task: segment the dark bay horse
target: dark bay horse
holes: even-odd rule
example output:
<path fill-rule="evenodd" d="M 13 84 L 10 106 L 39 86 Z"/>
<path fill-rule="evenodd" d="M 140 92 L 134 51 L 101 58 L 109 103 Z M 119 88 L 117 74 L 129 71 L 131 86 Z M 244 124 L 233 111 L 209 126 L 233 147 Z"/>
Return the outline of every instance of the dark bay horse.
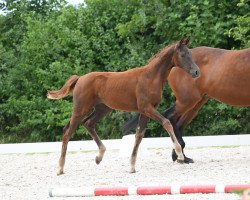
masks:
<path fill-rule="evenodd" d="M 48 98 L 53 99 L 60 99 L 66 96 L 73 91 L 73 111 L 70 121 L 64 129 L 61 154 L 59 161 L 59 166 L 58 175 L 63 174 L 68 141 L 71 135 L 80 123 L 86 128 L 93 139 L 97 144 L 99 148 L 99 153 L 96 157 L 96 163 L 99 164 L 103 157 L 106 148 L 98 136 L 94 128 L 96 123 L 109 112 L 114 109 L 125 111 L 140 113 L 134 147 L 132 153 L 130 161 L 131 168 L 131 172 L 135 172 L 135 164 L 139 145 L 143 137 L 148 119 L 149 118 L 153 119 L 160 123 L 169 134 L 172 140 L 177 157 L 177 161 L 183 162 L 184 158 L 181 147 L 176 138 L 170 121 L 164 117 L 156 110 L 156 106 L 160 103 L 162 96 L 165 79 L 173 66 L 178 65 L 189 73 L 194 77 L 198 77 L 200 73 L 198 67 L 194 62 L 187 46 L 188 39 L 183 39 L 175 43 L 168 46 L 163 49 L 151 59 L 147 65 L 129 70 L 124 72 L 93 72 L 80 77 L 75 75 L 70 78 L 60 90 L 54 91 L 48 91 Z M 88 115 L 88 113 L 93 109 L 92 113 Z"/>
<path fill-rule="evenodd" d="M 228 50 L 206 47 L 200 47 L 191 49 L 192 55 L 195 62 L 199 67 L 202 75 L 196 79 L 192 79 L 190 75 L 176 67 L 172 69 L 168 77 L 166 78 L 176 98 L 175 105 L 167 110 L 163 115 L 169 119 L 173 125 L 176 136 L 183 149 L 185 147 L 185 143 L 182 137 L 185 128 L 193 119 L 201 108 L 207 101 L 210 98 L 212 98 L 229 105 L 236 106 L 250 106 L 250 48 L 242 50 Z M 123 134 L 126 135 L 130 129 L 135 127 L 137 123 L 138 115 L 137 117 L 127 122 L 123 128 Z M 191 163 L 194 161 L 184 155 L 184 163 Z M 177 158 L 175 152 L 173 149 L 172 158 L 174 162 Z"/>

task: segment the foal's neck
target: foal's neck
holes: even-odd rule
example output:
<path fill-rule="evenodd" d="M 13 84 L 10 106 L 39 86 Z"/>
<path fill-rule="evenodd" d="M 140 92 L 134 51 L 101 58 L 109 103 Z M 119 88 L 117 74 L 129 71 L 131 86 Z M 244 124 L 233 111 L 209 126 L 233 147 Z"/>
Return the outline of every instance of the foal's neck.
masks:
<path fill-rule="evenodd" d="M 165 81 L 166 78 L 170 72 L 170 71 L 174 65 L 173 61 L 174 49 L 175 45 L 171 45 L 169 46 L 168 46 L 163 49 L 152 58 L 150 60 L 148 64 L 147 65 L 150 70 L 150 74 L 151 73 L 158 76 L 163 80 L 161 81 Z"/>

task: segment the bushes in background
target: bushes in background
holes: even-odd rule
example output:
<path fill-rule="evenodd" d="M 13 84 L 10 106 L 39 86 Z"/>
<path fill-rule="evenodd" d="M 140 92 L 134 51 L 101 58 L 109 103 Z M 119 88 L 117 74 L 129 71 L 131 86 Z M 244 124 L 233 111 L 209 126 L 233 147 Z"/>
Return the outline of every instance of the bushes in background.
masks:
<path fill-rule="evenodd" d="M 22 0 L 12 1 L 4 1 L 2 8 L 10 11 L 5 15 L 0 15 L 0 111 L 0 139 L 1 143 L 10 142 L 55 141 L 61 139 L 62 129 L 68 122 L 71 114 L 72 104 L 72 97 L 56 101 L 46 99 L 47 90 L 60 88 L 69 76 L 76 74 L 80 75 L 95 71 L 123 71 L 133 67 L 144 65 L 157 51 L 166 45 L 179 39 L 186 35 L 191 35 L 190 48 L 204 45 L 214 47 L 230 49 L 238 49 L 250 47 L 250 30 L 249 1 L 245 0 L 236 1 L 194 0 L 169 1 L 155 0 L 151 1 L 123 0 L 85 0 L 86 5 L 75 7 L 67 5 L 64 0 L 34 1 Z M 250 133 L 250 108 L 237 108 L 210 100 L 202 109 L 199 114 L 186 130 L 185 135 L 200 135 L 223 134 Z M 105 118 L 96 126 L 101 138 L 121 138 L 120 128 L 125 121 L 130 118 L 132 114 L 114 111 Z M 166 136 L 165 131 L 156 122 L 150 122 L 147 131 L 147 136 Z M 158 110 L 163 110 L 174 103 L 174 98 L 168 85 L 164 92 L 164 98 Z M 73 136 L 73 140 L 85 139 L 90 138 L 81 126 Z"/>

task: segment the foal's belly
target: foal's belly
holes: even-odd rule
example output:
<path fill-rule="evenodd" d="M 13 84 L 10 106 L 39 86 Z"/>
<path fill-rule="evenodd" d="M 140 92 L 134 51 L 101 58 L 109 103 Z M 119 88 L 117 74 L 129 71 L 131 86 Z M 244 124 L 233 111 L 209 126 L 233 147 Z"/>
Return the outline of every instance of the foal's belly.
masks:
<path fill-rule="evenodd" d="M 137 102 L 132 99 L 127 99 L 127 101 L 125 97 L 125 99 L 120 96 L 121 97 L 115 96 L 117 97 L 112 96 L 114 97 L 109 96 L 111 97 L 106 97 L 102 99 L 102 103 L 103 103 L 109 107 L 110 108 L 116 110 L 118 110 L 130 112 L 137 112 L 138 110 L 137 106 Z"/>
<path fill-rule="evenodd" d="M 132 112 L 134 112 L 138 111 L 137 104 L 137 100 L 135 96 L 135 92 L 133 88 L 132 89 L 128 87 L 118 87 L 111 85 L 113 86 L 107 87 L 103 87 L 101 92 L 99 94 L 99 100 L 106 105 L 112 109 L 117 110 Z"/>

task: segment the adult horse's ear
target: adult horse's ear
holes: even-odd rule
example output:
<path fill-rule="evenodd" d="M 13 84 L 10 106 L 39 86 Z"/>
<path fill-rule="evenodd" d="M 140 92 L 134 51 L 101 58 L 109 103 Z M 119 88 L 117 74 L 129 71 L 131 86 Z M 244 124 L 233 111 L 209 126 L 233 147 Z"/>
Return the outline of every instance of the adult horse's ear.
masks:
<path fill-rule="evenodd" d="M 187 45 L 189 43 L 190 37 L 186 37 L 180 40 L 180 45 Z"/>

